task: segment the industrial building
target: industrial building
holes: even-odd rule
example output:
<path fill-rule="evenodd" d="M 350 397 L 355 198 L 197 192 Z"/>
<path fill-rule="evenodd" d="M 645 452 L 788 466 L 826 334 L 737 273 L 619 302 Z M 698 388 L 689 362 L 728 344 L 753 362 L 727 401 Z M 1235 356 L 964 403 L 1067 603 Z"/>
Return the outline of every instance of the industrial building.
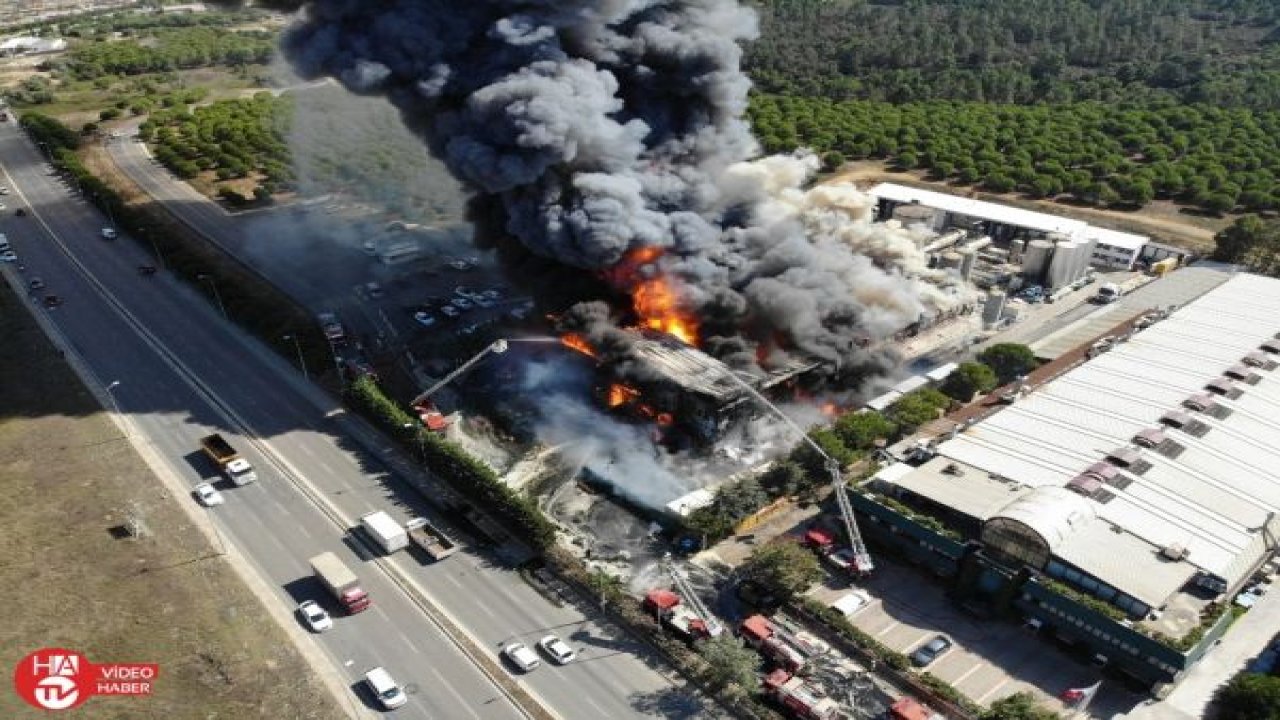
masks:
<path fill-rule="evenodd" d="M 1007 393 L 903 461 L 883 467 L 854 498 L 868 539 L 944 576 L 959 600 L 1022 619 L 1031 631 L 1051 634 L 1097 662 L 1153 686 L 1176 682 L 1227 629 L 1232 599 L 1276 550 L 1280 520 L 1280 280 L 1240 273 L 1159 321 L 1128 327 L 1091 360 L 1065 359 Z"/>
<path fill-rule="evenodd" d="M 957 227 L 972 234 L 989 237 L 996 247 L 1006 250 L 1010 262 L 1024 256 L 1031 269 L 1022 271 L 1033 283 L 1042 283 L 1051 288 L 1058 288 L 1076 281 L 1083 267 L 1093 266 L 1102 269 L 1130 269 L 1139 258 L 1149 239 L 1143 236 L 1097 227 L 1085 222 L 1045 213 L 889 183 L 881 183 L 868 191 L 878 202 L 878 220 L 896 220 L 906 226 L 920 225 L 940 234 Z"/>

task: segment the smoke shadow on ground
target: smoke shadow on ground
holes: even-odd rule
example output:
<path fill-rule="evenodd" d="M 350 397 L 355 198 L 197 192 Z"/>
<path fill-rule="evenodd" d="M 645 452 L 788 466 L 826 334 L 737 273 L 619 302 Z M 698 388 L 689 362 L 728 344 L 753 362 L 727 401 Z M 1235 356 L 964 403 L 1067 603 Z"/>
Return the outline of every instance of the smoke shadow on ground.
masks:
<path fill-rule="evenodd" d="M 638 712 L 645 715 L 655 715 L 673 720 L 680 720 L 704 717 L 705 708 L 681 689 L 670 687 L 643 693 L 634 693 L 628 697 L 629 704 Z"/>

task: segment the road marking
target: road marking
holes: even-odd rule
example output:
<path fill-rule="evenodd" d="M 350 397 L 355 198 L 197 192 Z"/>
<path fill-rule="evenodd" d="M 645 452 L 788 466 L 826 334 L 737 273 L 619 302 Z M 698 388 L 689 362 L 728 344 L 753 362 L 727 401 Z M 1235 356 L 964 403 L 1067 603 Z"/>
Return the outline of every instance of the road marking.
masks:
<path fill-rule="evenodd" d="M 375 612 L 379 614 L 386 622 L 391 622 L 390 618 L 382 609 L 380 605 L 374 604 L 373 607 Z"/>
<path fill-rule="evenodd" d="M 409 639 L 406 635 L 401 634 L 400 637 L 403 642 L 411 649 L 411 651 L 417 654 L 423 654 Z"/>
<path fill-rule="evenodd" d="M 590 697 L 582 696 L 580 698 L 589 704 L 599 712 L 598 717 L 604 718 L 609 716 L 608 712 L 593 700 Z"/>
<path fill-rule="evenodd" d="M 439 672 L 435 667 L 430 668 L 432 673 L 438 680 L 438 687 L 442 687 L 452 695 L 458 702 L 456 707 L 464 710 L 477 720 L 481 717 L 475 711 L 471 709 L 471 705 L 476 701 L 475 697 L 469 700 L 461 696 L 453 687 Z"/>
<path fill-rule="evenodd" d="M 889 625 L 887 627 L 876 633 L 875 637 L 879 638 L 883 636 L 902 624 L 898 621 L 894 621 Z"/>
<path fill-rule="evenodd" d="M 974 664 L 971 668 L 962 674 L 962 675 L 949 683 L 954 687 L 958 687 L 964 680 L 983 667 L 984 663 L 980 662 Z"/>
<path fill-rule="evenodd" d="M 495 613 L 490 610 L 485 603 L 481 602 L 477 597 L 472 600 L 474 605 L 482 610 L 492 618 L 496 620 L 498 617 Z"/>
<path fill-rule="evenodd" d="M 989 697 L 1009 683 L 1010 679 L 1006 676 L 997 684 L 981 696 L 974 699 L 980 704 L 985 704 L 988 697 Z"/>

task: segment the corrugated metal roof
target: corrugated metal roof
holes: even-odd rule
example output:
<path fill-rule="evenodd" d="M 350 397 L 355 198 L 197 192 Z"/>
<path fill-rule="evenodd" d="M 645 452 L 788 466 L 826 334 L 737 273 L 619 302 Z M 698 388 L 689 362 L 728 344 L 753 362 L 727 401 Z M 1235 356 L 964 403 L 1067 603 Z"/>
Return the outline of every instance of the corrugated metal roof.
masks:
<path fill-rule="evenodd" d="M 881 183 L 867 191 L 872 196 L 901 203 L 913 203 L 954 213 L 991 220 L 1045 232 L 1062 233 L 1069 236 L 1083 236 L 1088 223 L 1058 216 L 1026 210 L 1014 207 L 889 183 Z"/>
<path fill-rule="evenodd" d="M 942 444 L 933 463 L 959 462 L 979 470 L 943 484 L 927 471 L 898 480 L 905 487 L 927 482 L 948 491 L 940 494 L 970 513 L 983 503 L 963 499 L 962 484 L 982 498 L 989 490 L 989 481 L 963 482 L 993 472 L 1025 488 L 1062 487 L 1120 448 L 1129 447 L 1136 434 L 1160 425 L 1160 419 L 1175 411 L 1184 413 L 1205 432 L 1194 434 L 1170 426 L 1163 434 L 1175 447 L 1142 448 L 1088 500 L 1072 493 L 1071 498 L 1092 504 L 1113 542 L 1112 551 L 1089 553 L 1069 536 L 1063 542 L 1072 554 L 1071 562 L 1150 604 L 1160 605 L 1158 595 L 1186 573 L 1169 569 L 1157 550 L 1174 544 L 1188 548 L 1186 563 L 1235 581 L 1266 549 L 1260 528 L 1280 515 L 1280 371 L 1257 370 L 1257 384 L 1236 383 L 1240 397 L 1212 395 L 1213 406 L 1204 411 L 1188 410 L 1182 405 L 1187 398 L 1206 393 L 1204 386 L 1280 329 L 1280 280 L 1238 274 L 1194 302 L 1104 354 L 1035 389 L 1029 395 Z M 1109 529 L 1113 525 L 1128 534 L 1122 539 Z"/>

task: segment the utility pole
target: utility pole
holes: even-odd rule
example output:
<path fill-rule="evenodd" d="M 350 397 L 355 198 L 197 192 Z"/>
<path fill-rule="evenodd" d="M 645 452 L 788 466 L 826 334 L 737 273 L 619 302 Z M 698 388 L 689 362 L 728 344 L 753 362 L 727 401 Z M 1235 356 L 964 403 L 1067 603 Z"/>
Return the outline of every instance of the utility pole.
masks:
<path fill-rule="evenodd" d="M 304 357 L 297 336 L 294 334 L 287 334 L 281 337 L 286 341 L 292 341 L 296 351 L 302 373 L 304 375 L 304 379 L 309 380 L 309 376 Z"/>

